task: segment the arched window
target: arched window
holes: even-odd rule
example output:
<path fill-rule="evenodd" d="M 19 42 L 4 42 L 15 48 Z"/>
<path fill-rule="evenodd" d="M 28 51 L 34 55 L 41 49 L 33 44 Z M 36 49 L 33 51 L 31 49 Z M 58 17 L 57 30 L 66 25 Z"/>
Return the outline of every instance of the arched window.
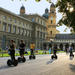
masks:
<path fill-rule="evenodd" d="M 53 22 L 53 20 L 51 20 L 51 25 Z"/>
<path fill-rule="evenodd" d="M 50 31 L 50 35 L 52 35 L 52 31 Z"/>

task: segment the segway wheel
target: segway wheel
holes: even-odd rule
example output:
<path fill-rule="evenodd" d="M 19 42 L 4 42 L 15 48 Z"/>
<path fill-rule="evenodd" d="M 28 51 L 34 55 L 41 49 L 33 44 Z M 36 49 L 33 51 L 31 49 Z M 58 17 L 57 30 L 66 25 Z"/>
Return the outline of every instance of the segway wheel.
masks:
<path fill-rule="evenodd" d="M 55 59 L 57 59 L 57 55 L 56 54 Z"/>
<path fill-rule="evenodd" d="M 12 65 L 12 61 L 10 59 L 7 61 L 7 65 L 10 66 Z"/>
<path fill-rule="evenodd" d="M 33 54 L 33 59 L 35 59 L 36 58 Z"/>
<path fill-rule="evenodd" d="M 26 60 L 25 56 L 24 58 L 23 56 L 22 62 L 25 62 Z"/>
<path fill-rule="evenodd" d="M 31 54 L 29 57 L 30 61 L 32 58 Z"/>
<path fill-rule="evenodd" d="M 54 55 L 52 55 L 51 58 L 52 60 L 54 57 Z"/>
<path fill-rule="evenodd" d="M 21 58 L 19 56 L 18 61 L 19 62 L 21 62 Z"/>
<path fill-rule="evenodd" d="M 18 61 L 16 60 L 14 60 L 13 65 L 16 66 L 18 65 Z"/>

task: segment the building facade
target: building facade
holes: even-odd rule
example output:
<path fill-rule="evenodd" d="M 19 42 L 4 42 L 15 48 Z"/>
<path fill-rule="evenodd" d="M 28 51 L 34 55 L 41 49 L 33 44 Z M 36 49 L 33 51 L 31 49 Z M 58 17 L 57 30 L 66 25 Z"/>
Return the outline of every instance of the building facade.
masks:
<path fill-rule="evenodd" d="M 67 50 L 65 49 L 70 47 L 68 46 L 72 46 L 74 51 L 75 51 L 75 34 L 56 34 L 55 38 L 52 45 L 56 44 L 58 48 L 62 50 Z"/>
<path fill-rule="evenodd" d="M 17 49 L 19 45 L 21 39 L 23 39 L 26 44 L 26 48 L 29 48 L 30 47 L 30 43 L 33 42 L 35 43 L 36 47 L 36 48 L 40 48 L 41 50 L 44 41 L 46 40 L 46 20 L 41 17 L 42 16 L 36 15 L 35 14 L 34 19 L 32 18 L 31 20 L 31 16 L 30 18 L 26 18 L 29 17 L 30 15 L 26 17 L 21 16 L 24 14 L 25 14 L 25 9 L 23 5 L 20 10 L 20 15 L 17 15 L 9 11 L 2 8 L 0 8 L 0 46 L 3 50 L 4 49 L 9 46 L 10 40 L 14 39 L 13 40 L 15 41 Z M 37 18 L 39 18 L 39 23 L 37 22 Z"/>
<path fill-rule="evenodd" d="M 43 18 L 44 16 L 47 20 L 46 24 L 47 26 L 47 33 L 46 38 L 47 42 L 49 42 L 56 37 L 54 36 L 60 32 L 57 30 L 56 29 L 57 24 L 56 23 L 56 14 L 55 5 L 52 3 L 50 7 L 50 13 L 46 7 L 45 12 L 43 15 Z"/>

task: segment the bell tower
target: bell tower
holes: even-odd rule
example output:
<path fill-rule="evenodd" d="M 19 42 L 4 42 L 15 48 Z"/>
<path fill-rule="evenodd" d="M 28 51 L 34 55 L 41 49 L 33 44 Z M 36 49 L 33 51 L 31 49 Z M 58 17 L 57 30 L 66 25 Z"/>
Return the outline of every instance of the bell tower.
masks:
<path fill-rule="evenodd" d="M 47 21 L 47 41 L 51 41 L 51 39 L 54 39 L 55 35 L 60 32 L 57 30 L 56 29 L 56 25 L 57 27 L 56 22 L 56 14 L 55 5 L 52 3 L 50 7 L 49 17 Z"/>

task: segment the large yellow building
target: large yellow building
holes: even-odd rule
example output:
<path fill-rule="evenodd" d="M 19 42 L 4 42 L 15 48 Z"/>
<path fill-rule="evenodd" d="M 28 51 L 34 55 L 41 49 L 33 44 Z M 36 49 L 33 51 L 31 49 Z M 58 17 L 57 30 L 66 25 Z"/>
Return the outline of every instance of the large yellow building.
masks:
<path fill-rule="evenodd" d="M 47 20 L 46 24 L 47 26 L 47 33 L 46 38 L 48 42 L 49 42 L 56 37 L 54 36 L 60 32 L 57 30 L 56 29 L 57 24 L 56 23 L 56 14 L 55 5 L 52 3 L 50 7 L 50 13 L 46 7 L 45 11 L 45 14 L 42 16 L 45 17 Z"/>

